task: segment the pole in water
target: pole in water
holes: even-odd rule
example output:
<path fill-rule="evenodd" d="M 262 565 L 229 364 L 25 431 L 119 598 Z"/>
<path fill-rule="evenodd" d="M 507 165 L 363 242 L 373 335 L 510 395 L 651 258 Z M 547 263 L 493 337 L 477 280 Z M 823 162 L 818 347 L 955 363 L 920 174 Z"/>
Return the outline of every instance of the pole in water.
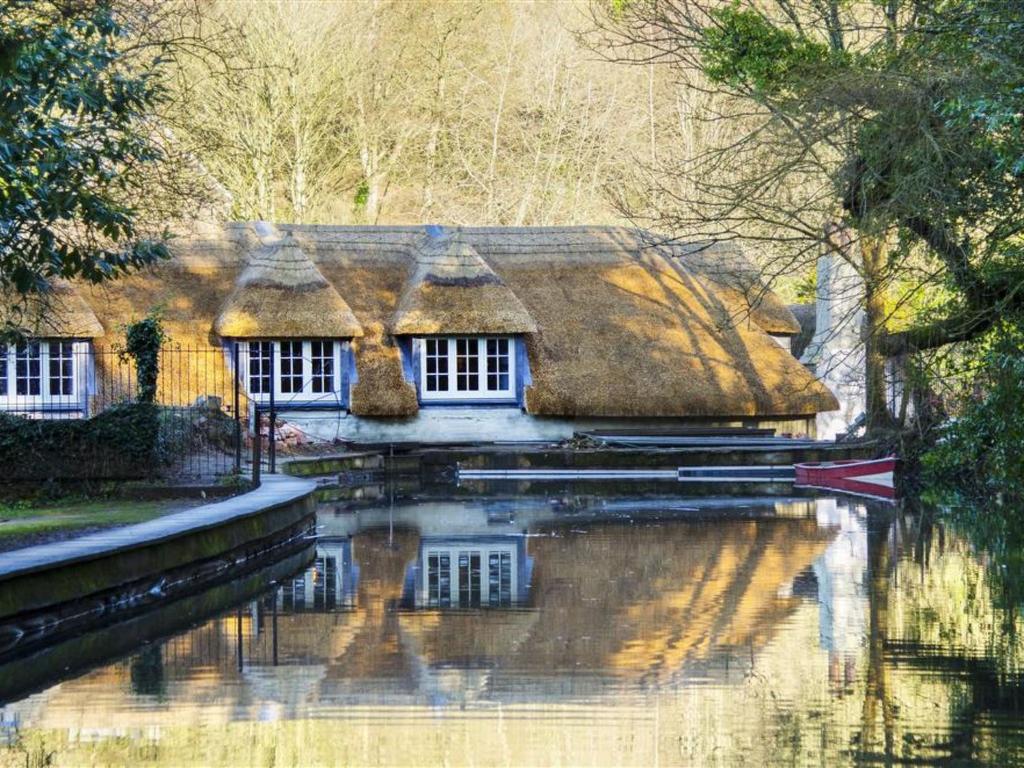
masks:
<path fill-rule="evenodd" d="M 387 470 L 389 493 L 389 536 L 388 545 L 390 549 L 395 549 L 393 516 L 394 510 L 394 489 L 393 466 L 394 446 L 391 442 L 389 445 L 389 457 Z"/>

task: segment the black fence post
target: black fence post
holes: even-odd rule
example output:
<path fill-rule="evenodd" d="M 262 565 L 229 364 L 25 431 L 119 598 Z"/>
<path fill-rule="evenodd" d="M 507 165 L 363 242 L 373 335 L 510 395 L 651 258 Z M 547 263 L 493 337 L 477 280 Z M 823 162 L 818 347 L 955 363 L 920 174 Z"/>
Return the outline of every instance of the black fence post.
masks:
<path fill-rule="evenodd" d="M 275 422 L 276 418 L 275 403 L 275 377 L 274 352 L 275 344 L 271 343 L 269 349 L 270 394 L 269 405 L 268 448 L 268 456 L 269 472 L 273 474 L 276 470 Z"/>
<path fill-rule="evenodd" d="M 234 342 L 233 349 L 233 369 L 234 373 L 233 390 L 233 409 L 235 421 L 235 454 L 234 471 L 236 475 L 241 474 L 242 432 L 240 410 L 240 384 L 241 376 L 239 367 L 240 361 L 239 346 L 239 342 Z"/>
<path fill-rule="evenodd" d="M 252 432 L 253 442 L 252 469 L 252 481 L 255 486 L 259 486 L 261 479 L 261 472 L 262 456 L 261 454 L 262 432 L 260 424 L 261 414 L 260 406 L 258 404 L 254 406 L 254 428 Z"/>

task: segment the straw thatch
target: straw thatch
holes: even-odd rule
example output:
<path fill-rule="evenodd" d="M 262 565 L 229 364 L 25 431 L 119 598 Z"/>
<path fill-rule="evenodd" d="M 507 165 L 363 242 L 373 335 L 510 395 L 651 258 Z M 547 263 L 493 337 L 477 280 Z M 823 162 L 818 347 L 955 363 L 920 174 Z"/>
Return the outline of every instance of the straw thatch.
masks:
<path fill-rule="evenodd" d="M 718 242 L 699 242 L 672 246 L 684 268 L 712 285 L 725 302 L 734 323 L 749 320 L 768 333 L 783 335 L 794 335 L 800 333 L 800 324 L 777 294 L 767 289 L 761 278 L 760 270 L 735 244 Z"/>
<path fill-rule="evenodd" d="M 4 296 L 0 307 L 0 325 L 13 326 L 32 336 L 43 338 L 71 338 L 88 339 L 104 336 L 104 330 L 96 315 L 71 284 L 63 280 L 53 280 L 48 291 L 22 299 L 12 296 Z"/>
<path fill-rule="evenodd" d="M 356 348 L 358 380 L 351 389 L 351 409 L 354 414 L 362 416 L 397 417 L 406 416 L 416 412 L 418 399 L 415 386 L 404 378 L 400 351 L 385 333 L 382 323 L 373 323 L 367 327 L 367 334 L 358 341 Z"/>
<path fill-rule="evenodd" d="M 397 335 L 423 335 L 444 333 L 501 334 L 531 333 L 537 330 L 536 325 L 521 302 L 471 245 L 463 239 L 458 231 L 448 231 L 432 227 L 418 242 L 415 249 L 416 267 L 392 320 L 391 331 Z"/>
<path fill-rule="evenodd" d="M 459 308 L 460 294 L 472 305 L 474 289 L 440 285 L 424 276 L 445 273 L 423 267 L 422 227 L 291 226 L 291 242 L 346 305 L 366 335 L 353 340 L 358 381 L 352 388 L 351 408 L 355 415 L 401 417 L 417 413 L 416 391 L 403 370 L 402 356 L 393 336 L 407 299 L 421 293 L 410 288 L 427 285 L 444 289 L 453 304 L 450 327 L 422 324 L 418 333 L 498 333 L 513 327 L 536 329 L 524 334 L 532 383 L 526 390 L 526 411 L 538 415 L 594 417 L 798 417 L 837 407 L 833 396 L 756 324 L 732 322 L 731 305 L 714 283 L 685 268 L 662 248 L 648 247 L 636 231 L 614 228 L 461 229 L 456 240 L 476 252 L 476 275 L 494 275 L 501 283 L 485 282 L 475 288 L 500 288 L 522 325 L 464 326 L 456 321 L 478 311 Z M 79 289 L 113 339 L 119 325 L 160 306 L 171 340 L 185 345 L 216 343 L 225 330 L 222 306 L 248 283 L 241 274 L 253 271 L 248 255 L 262 246 L 251 225 L 235 224 L 201 238 L 176 240 L 173 259 L 131 278 Z M 261 332 L 280 338 L 292 312 L 307 321 L 300 336 L 347 336 L 356 328 L 336 328 L 308 309 L 310 294 L 276 288 L 281 315 L 270 315 L 278 325 Z M 509 318 L 496 312 L 501 324 Z"/>
<path fill-rule="evenodd" d="M 253 253 L 234 290 L 214 323 L 214 332 L 223 338 L 341 338 L 362 336 L 362 329 L 348 305 L 314 265 L 293 237 L 273 238 Z"/>

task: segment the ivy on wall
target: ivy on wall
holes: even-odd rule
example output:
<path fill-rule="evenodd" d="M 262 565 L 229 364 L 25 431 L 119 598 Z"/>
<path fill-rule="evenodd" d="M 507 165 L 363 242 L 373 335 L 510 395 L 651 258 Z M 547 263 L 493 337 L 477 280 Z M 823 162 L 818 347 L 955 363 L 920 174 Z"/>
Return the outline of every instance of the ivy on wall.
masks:
<path fill-rule="evenodd" d="M 138 403 L 154 403 L 156 398 L 161 346 L 167 338 L 158 314 L 154 312 L 142 319 L 129 324 L 125 329 L 125 344 L 121 354 L 122 358 L 134 360 L 138 387 L 137 397 Z"/>

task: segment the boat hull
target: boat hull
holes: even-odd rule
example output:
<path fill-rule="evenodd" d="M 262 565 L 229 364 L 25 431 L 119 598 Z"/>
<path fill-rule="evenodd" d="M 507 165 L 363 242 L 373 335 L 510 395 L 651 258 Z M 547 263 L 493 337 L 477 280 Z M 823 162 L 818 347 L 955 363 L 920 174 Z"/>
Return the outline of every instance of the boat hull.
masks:
<path fill-rule="evenodd" d="M 894 456 L 873 460 L 850 460 L 844 461 L 795 464 L 795 483 L 799 485 L 830 489 L 888 500 L 895 500 L 894 476 L 897 460 Z"/>

